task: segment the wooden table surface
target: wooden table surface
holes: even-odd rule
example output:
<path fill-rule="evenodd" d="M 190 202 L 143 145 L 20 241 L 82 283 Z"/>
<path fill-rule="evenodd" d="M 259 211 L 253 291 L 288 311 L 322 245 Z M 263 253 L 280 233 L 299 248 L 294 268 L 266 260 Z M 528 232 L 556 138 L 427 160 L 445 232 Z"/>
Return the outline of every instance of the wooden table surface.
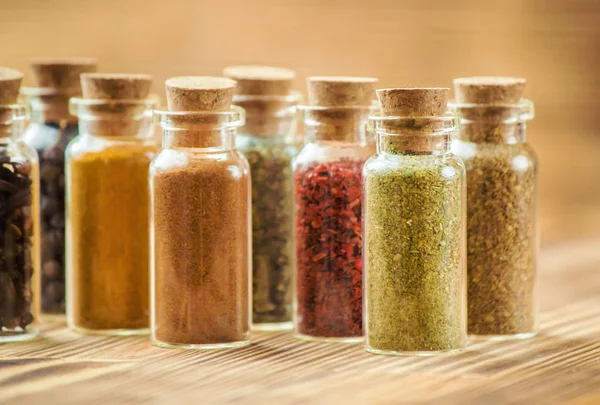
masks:
<path fill-rule="evenodd" d="M 429 358 L 405 358 L 378 356 L 365 353 L 360 345 L 307 343 L 295 340 L 289 333 L 255 333 L 252 346 L 243 349 L 218 351 L 183 351 L 154 348 L 146 337 L 125 338 L 80 336 L 66 330 L 63 319 L 46 320 L 42 338 L 33 342 L 0 345 L 0 404 L 148 403 L 267 404 L 396 404 L 419 403 L 462 404 L 600 404 L 600 238 L 575 242 L 565 242 L 543 250 L 541 257 L 541 334 L 532 340 L 497 343 L 491 342 L 475 342 L 459 355 Z"/>

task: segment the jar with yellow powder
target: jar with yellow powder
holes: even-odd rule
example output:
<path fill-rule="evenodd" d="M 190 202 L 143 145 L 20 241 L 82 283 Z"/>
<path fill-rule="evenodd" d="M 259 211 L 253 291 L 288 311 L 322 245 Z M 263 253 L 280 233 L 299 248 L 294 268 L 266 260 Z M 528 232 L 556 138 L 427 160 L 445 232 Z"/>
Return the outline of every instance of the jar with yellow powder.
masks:
<path fill-rule="evenodd" d="M 149 333 L 149 219 L 148 174 L 149 166 L 158 149 L 153 137 L 152 112 L 156 102 L 149 94 L 152 77 L 144 75 L 90 73 L 81 75 L 83 98 L 71 98 L 71 112 L 78 116 L 80 133 L 69 145 L 66 151 L 66 178 L 67 200 L 66 216 L 67 244 L 67 316 L 69 326 L 76 332 L 98 334 L 123 335 Z"/>

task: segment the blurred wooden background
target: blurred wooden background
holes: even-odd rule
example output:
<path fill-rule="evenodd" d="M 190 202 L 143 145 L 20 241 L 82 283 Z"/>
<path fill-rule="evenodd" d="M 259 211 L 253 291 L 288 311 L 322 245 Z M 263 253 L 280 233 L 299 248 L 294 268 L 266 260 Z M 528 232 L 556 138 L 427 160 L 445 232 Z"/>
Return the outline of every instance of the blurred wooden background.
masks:
<path fill-rule="evenodd" d="M 155 76 L 155 91 L 162 96 L 164 79 L 177 75 L 217 75 L 224 66 L 232 64 L 269 64 L 295 68 L 298 74 L 297 87 L 302 90 L 307 75 L 366 75 L 380 77 L 382 86 L 450 86 L 452 77 L 468 75 L 514 75 L 528 78 L 527 96 L 536 102 L 537 116 L 530 126 L 529 138 L 541 157 L 542 239 L 545 246 L 571 239 L 600 237 L 600 161 L 597 156 L 600 149 L 600 0 L 512 0 L 492 1 L 470 0 L 250 0 L 222 0 L 218 2 L 203 0 L 0 0 L 0 42 L 2 49 L 0 64 L 26 70 L 28 58 L 39 56 L 98 56 L 101 71 L 148 73 Z"/>

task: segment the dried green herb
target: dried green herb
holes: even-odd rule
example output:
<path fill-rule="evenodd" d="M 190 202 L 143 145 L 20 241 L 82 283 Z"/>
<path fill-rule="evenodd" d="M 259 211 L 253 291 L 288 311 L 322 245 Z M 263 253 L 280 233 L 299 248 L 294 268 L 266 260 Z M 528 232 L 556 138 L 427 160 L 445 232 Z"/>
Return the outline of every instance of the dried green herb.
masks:
<path fill-rule="evenodd" d="M 365 195 L 365 231 L 367 327 L 366 331 L 367 347 L 375 350 L 405 352 L 456 350 L 463 346 L 465 337 L 465 282 L 464 265 L 461 258 L 464 228 L 462 221 L 463 167 L 459 160 L 451 156 L 407 155 L 400 156 L 378 155 L 366 164 L 364 173 Z"/>
<path fill-rule="evenodd" d="M 258 324 L 291 322 L 292 318 L 291 303 L 292 299 L 291 282 L 293 271 L 293 246 L 294 218 L 292 186 L 291 161 L 297 151 L 295 146 L 287 145 L 275 139 L 242 136 L 238 138 L 238 148 L 246 156 L 250 165 L 252 184 L 252 234 L 253 256 L 253 323 Z"/>
<path fill-rule="evenodd" d="M 458 141 L 454 148 L 459 155 L 463 155 L 467 174 L 467 221 L 468 305 L 468 330 L 471 335 L 508 335 L 534 332 L 536 306 L 534 297 L 537 269 L 536 183 L 537 171 L 535 154 L 527 144 L 476 144 L 476 153 L 471 153 L 474 145 Z"/>

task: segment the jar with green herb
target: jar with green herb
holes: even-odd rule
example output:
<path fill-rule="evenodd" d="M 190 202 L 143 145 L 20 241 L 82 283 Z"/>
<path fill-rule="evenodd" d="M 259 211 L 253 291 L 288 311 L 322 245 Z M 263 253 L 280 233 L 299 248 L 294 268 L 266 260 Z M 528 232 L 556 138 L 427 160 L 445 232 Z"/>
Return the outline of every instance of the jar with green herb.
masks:
<path fill-rule="evenodd" d="M 252 277 L 253 311 L 252 316 L 253 328 L 261 330 L 273 330 L 288 329 L 292 327 L 292 280 L 294 265 L 293 239 L 294 225 L 293 195 L 291 162 L 297 153 L 296 138 L 296 108 L 301 94 L 290 91 L 296 74 L 288 69 L 264 66 L 231 66 L 224 70 L 223 74 L 237 82 L 233 103 L 246 111 L 245 125 L 239 129 L 236 138 L 236 147 L 249 161 L 252 186 L 252 253 L 253 273 Z"/>
<path fill-rule="evenodd" d="M 364 238 L 365 328 L 366 350 L 372 353 L 394 355 L 432 355 L 457 351 L 463 348 L 466 342 L 466 266 L 464 254 L 465 230 L 465 171 L 461 160 L 450 152 L 450 141 L 456 130 L 457 119 L 446 114 L 448 89 L 386 89 L 377 91 L 381 112 L 370 116 L 370 128 L 377 133 L 378 152 L 365 165 L 363 173 L 364 183 Z"/>
<path fill-rule="evenodd" d="M 464 160 L 467 177 L 467 236 L 468 290 L 468 333 L 479 338 L 499 340 L 527 338 L 536 334 L 537 316 L 536 294 L 537 276 L 537 262 L 539 247 L 537 218 L 538 212 L 538 160 L 533 148 L 525 141 L 526 122 L 533 117 L 533 104 L 522 98 L 526 79 L 499 77 L 472 77 L 455 79 L 456 101 L 450 105 L 460 115 L 460 129 L 458 138 L 453 142 L 452 151 Z"/>

